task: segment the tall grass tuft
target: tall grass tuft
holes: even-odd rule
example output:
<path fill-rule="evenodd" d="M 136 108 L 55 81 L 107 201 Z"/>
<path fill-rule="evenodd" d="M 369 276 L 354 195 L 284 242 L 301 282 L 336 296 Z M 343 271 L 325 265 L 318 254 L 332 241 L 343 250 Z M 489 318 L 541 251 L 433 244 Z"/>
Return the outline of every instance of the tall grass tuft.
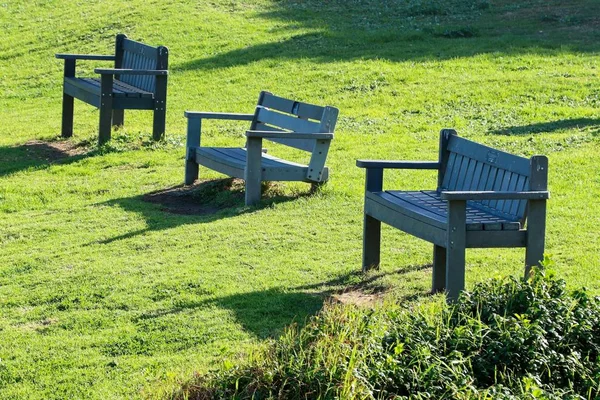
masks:
<path fill-rule="evenodd" d="M 513 278 L 495 279 L 477 285 L 472 291 L 463 293 L 456 304 L 449 306 L 442 301 L 432 301 L 408 308 L 389 304 L 374 310 L 359 309 L 350 306 L 330 305 L 300 330 L 293 326 L 267 349 L 253 354 L 243 364 L 230 364 L 187 385 L 176 397 L 195 399 L 222 398 L 249 399 L 432 399 L 436 398 L 473 399 L 501 398 L 590 399 L 600 396 L 600 301 L 581 289 L 569 294 L 565 289 L 565 282 L 537 270 L 529 281 Z"/>

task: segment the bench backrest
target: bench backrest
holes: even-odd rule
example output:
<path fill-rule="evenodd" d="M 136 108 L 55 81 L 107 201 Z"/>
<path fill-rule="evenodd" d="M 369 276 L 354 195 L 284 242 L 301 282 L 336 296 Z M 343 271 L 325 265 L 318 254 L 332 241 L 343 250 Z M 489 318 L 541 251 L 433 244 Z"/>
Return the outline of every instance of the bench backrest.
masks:
<path fill-rule="evenodd" d="M 129 39 L 123 34 L 118 34 L 116 38 L 115 61 L 115 68 L 130 69 L 159 70 L 168 70 L 168 50 L 165 46 L 153 47 Z M 155 76 L 149 75 L 122 75 L 119 80 L 136 87 L 145 91 L 155 93 L 156 89 L 156 80 Z"/>
<path fill-rule="evenodd" d="M 545 156 L 535 156 L 529 159 L 511 154 L 459 137 L 454 130 L 446 129 L 441 132 L 440 145 L 440 173 L 438 177 L 438 190 L 459 191 L 512 191 L 547 190 L 547 169 L 540 165 L 548 162 Z M 488 211 L 508 219 L 524 222 L 526 215 L 527 200 L 487 200 L 474 202 L 478 206 Z"/>
<path fill-rule="evenodd" d="M 338 109 L 329 106 L 323 107 L 311 104 L 296 101 L 276 96 L 268 92 L 263 91 L 260 94 L 254 117 L 250 129 L 262 131 L 286 131 L 293 135 L 293 132 L 304 133 L 333 133 L 336 125 L 338 113 Z M 312 152 L 315 147 L 316 139 L 296 139 L 279 138 L 268 140 L 306 151 Z"/>

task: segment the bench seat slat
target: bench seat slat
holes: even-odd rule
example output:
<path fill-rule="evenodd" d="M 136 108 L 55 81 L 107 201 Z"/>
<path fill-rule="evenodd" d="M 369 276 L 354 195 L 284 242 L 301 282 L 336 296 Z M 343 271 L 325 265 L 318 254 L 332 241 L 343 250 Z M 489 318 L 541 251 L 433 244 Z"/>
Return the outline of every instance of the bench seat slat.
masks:
<path fill-rule="evenodd" d="M 397 210 L 397 208 L 389 207 L 390 203 L 382 203 L 366 200 L 364 207 L 365 214 L 396 228 L 422 239 L 427 240 L 440 246 L 444 244 L 446 235 L 445 230 L 437 225 L 431 225 L 428 220 L 417 219 L 419 214 L 412 214 L 406 209 Z M 412 218 L 416 215 L 417 218 Z"/>
<path fill-rule="evenodd" d="M 142 97 L 152 98 L 154 94 L 140 89 L 118 80 L 113 80 L 113 97 L 127 97 L 144 98 Z M 100 78 L 65 78 L 65 82 L 71 85 L 99 96 L 100 94 Z"/>
<path fill-rule="evenodd" d="M 409 214 L 411 217 L 442 229 L 446 229 L 448 216 L 447 207 L 447 202 L 440 199 L 439 193 L 435 191 L 387 191 L 383 192 L 369 192 L 366 194 L 368 201 L 374 201 L 404 214 Z M 508 218 L 504 218 L 495 214 L 479 208 L 477 203 L 468 201 L 467 204 L 467 230 L 471 231 L 476 230 L 516 230 L 520 229 L 520 222 Z"/>
<path fill-rule="evenodd" d="M 199 164 L 225 174 L 244 179 L 244 171 L 246 167 L 247 152 L 245 148 L 198 147 L 196 150 L 196 162 Z M 262 176 L 263 180 L 277 180 L 306 181 L 306 177 L 308 166 L 275 157 L 262 152 L 261 161 Z M 328 175 L 328 170 L 326 167 L 324 174 Z"/>

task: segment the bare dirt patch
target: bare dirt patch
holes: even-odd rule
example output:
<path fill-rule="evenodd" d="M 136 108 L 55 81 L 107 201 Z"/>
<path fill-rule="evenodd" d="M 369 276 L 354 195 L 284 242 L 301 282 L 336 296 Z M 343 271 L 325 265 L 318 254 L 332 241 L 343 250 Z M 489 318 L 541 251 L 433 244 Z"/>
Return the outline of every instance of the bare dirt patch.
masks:
<path fill-rule="evenodd" d="M 49 318 L 39 321 L 30 322 L 19 325 L 20 328 L 27 331 L 38 331 L 43 330 L 54 324 L 58 322 L 58 319 L 54 318 Z"/>
<path fill-rule="evenodd" d="M 382 302 L 387 292 L 386 288 L 382 287 L 378 287 L 376 291 L 371 290 L 370 288 L 368 293 L 363 289 L 359 287 L 351 288 L 343 292 L 331 295 L 331 301 L 334 303 L 355 305 L 361 307 L 373 307 Z"/>
<path fill-rule="evenodd" d="M 179 185 L 149 193 L 142 196 L 142 200 L 150 203 L 162 205 L 161 210 L 169 213 L 185 215 L 210 215 L 226 209 L 242 211 L 249 209 L 245 204 L 245 187 L 244 180 L 235 178 L 228 178 L 214 180 L 198 181 L 192 185 Z M 316 189 L 301 193 L 287 194 L 282 186 L 275 182 L 262 182 L 262 198 L 260 207 L 264 207 L 272 202 L 281 202 L 293 200 L 299 197 L 312 195 Z"/>
<path fill-rule="evenodd" d="M 209 215 L 214 214 L 223 209 L 244 205 L 244 196 L 243 189 L 244 181 L 240 179 L 223 179 L 221 180 L 202 181 L 188 186 L 180 185 L 145 194 L 142 198 L 144 201 L 162 206 L 161 210 L 169 213 L 185 215 Z"/>
<path fill-rule="evenodd" d="M 87 151 L 86 147 L 79 146 L 69 141 L 46 142 L 38 140 L 32 140 L 23 144 L 28 155 L 33 158 L 50 162 L 56 162 L 72 157 L 85 154 Z"/>

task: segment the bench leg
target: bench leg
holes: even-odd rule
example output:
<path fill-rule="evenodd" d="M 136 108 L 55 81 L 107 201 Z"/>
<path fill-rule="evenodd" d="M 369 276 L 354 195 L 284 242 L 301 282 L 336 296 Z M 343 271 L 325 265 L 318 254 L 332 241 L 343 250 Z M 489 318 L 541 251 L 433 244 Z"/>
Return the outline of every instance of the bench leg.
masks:
<path fill-rule="evenodd" d="M 167 75 L 160 75 L 156 77 L 156 89 L 154 106 L 153 127 L 153 140 L 158 141 L 164 138 L 166 122 L 166 111 L 167 89 Z"/>
<path fill-rule="evenodd" d="M 191 185 L 198 179 L 199 175 L 199 166 L 195 159 L 195 148 L 187 149 L 188 153 L 186 161 L 185 170 L 185 177 L 184 181 L 185 185 Z"/>
<path fill-rule="evenodd" d="M 61 132 L 61 136 L 65 138 L 72 137 L 73 133 L 73 121 L 74 101 L 73 97 L 63 92 L 62 115 Z M 65 60 L 64 69 L 64 78 L 75 77 L 76 60 L 72 60 Z"/>
<path fill-rule="evenodd" d="M 458 299 L 460 292 L 465 288 L 465 261 L 466 239 L 466 201 L 448 201 L 448 225 L 446 255 L 446 286 L 448 301 L 452 302 Z"/>
<path fill-rule="evenodd" d="M 153 140 L 158 141 L 164 136 L 166 123 L 165 124 L 166 113 L 164 108 L 157 108 L 154 110 L 153 123 Z"/>
<path fill-rule="evenodd" d="M 525 278 L 528 278 L 532 267 L 541 265 L 539 264 L 543 259 L 545 240 L 545 226 L 546 204 L 546 200 L 529 200 L 528 211 L 527 242 L 525 262 Z"/>
<path fill-rule="evenodd" d="M 381 225 L 380 221 L 366 214 L 365 211 L 363 226 L 363 257 L 362 268 L 363 272 L 373 268 L 379 268 L 380 264 Z M 381 191 L 383 184 L 383 168 L 367 168 L 365 179 L 365 193 L 372 192 Z M 365 207 L 367 200 L 365 195 Z"/>
<path fill-rule="evenodd" d="M 245 204 L 249 206 L 258 203 L 261 197 L 261 186 L 262 170 L 261 166 L 262 154 L 262 142 L 261 138 L 248 138 L 246 146 L 247 150 L 247 162 L 245 170 Z"/>
<path fill-rule="evenodd" d="M 61 136 L 65 138 L 72 137 L 73 133 L 73 121 L 74 103 L 74 99 L 71 95 L 63 94 L 62 117 Z"/>
<path fill-rule="evenodd" d="M 186 146 L 186 155 L 185 176 L 184 181 L 185 185 L 191 185 L 199 178 L 199 166 L 196 160 L 196 148 L 200 146 L 201 132 L 201 119 L 192 118 L 194 119 L 188 119 Z"/>
<path fill-rule="evenodd" d="M 380 265 L 381 228 L 381 221 L 378 220 L 366 214 L 364 215 L 363 236 L 363 261 L 362 270 L 365 272 L 373 268 L 378 269 Z"/>
<path fill-rule="evenodd" d="M 99 123 L 99 146 L 110 140 L 111 135 L 112 113 L 112 90 L 113 76 L 103 74 L 101 78 L 100 118 Z"/>
<path fill-rule="evenodd" d="M 121 110 L 113 109 L 112 114 L 112 126 L 115 127 L 120 127 L 124 125 L 124 110 L 120 109 Z"/>
<path fill-rule="evenodd" d="M 446 278 L 446 248 L 441 246 L 435 245 L 433 247 L 433 255 L 432 288 L 432 293 L 436 293 L 441 292 L 445 290 Z"/>
<path fill-rule="evenodd" d="M 112 110 L 107 107 L 102 105 L 100 109 L 99 135 L 99 145 L 103 144 L 110 140 L 111 136 L 111 128 L 112 114 Z"/>

